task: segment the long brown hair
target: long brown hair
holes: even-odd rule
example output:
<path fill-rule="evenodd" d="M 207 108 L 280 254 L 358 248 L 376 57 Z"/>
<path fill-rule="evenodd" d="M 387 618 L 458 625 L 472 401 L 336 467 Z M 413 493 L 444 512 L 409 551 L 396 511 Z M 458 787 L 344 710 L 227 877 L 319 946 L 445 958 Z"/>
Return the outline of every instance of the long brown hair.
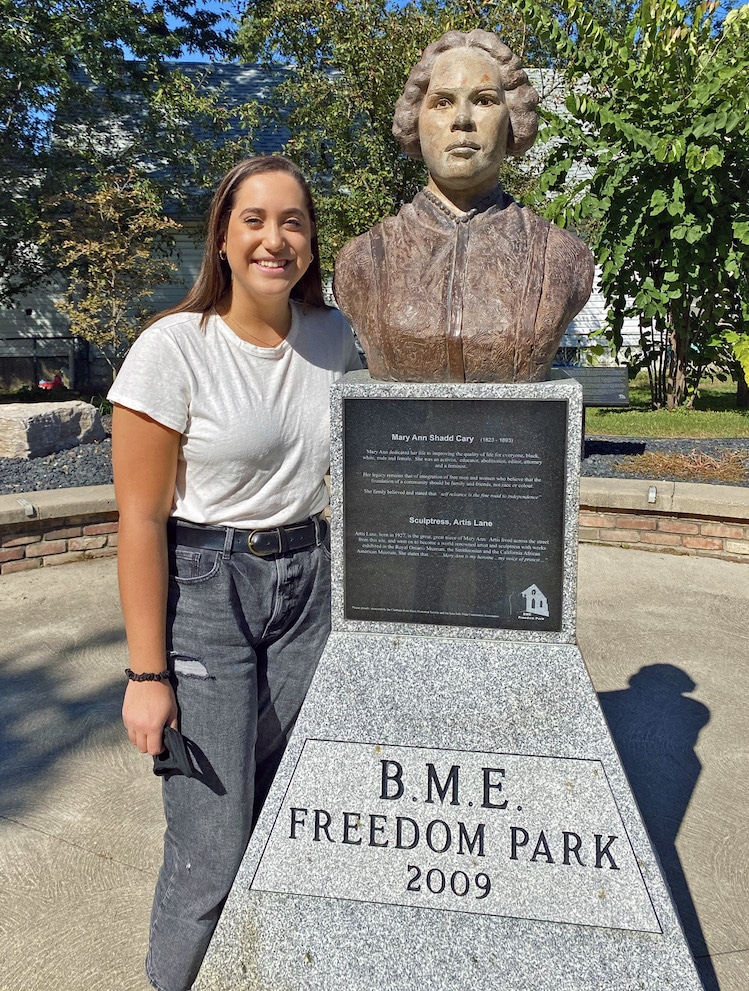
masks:
<path fill-rule="evenodd" d="M 220 254 L 238 189 L 245 180 L 256 174 L 282 172 L 293 177 L 304 193 L 305 203 L 312 225 L 311 245 L 313 257 L 308 269 L 292 289 L 291 297 L 307 306 L 328 308 L 323 295 L 315 210 L 309 185 L 297 165 L 288 158 L 278 155 L 252 157 L 241 161 L 224 176 L 213 197 L 208 216 L 206 240 L 201 267 L 195 282 L 184 298 L 174 306 L 159 313 L 149 321 L 149 325 L 159 319 L 170 314 L 186 312 L 201 313 L 201 326 L 231 288 L 231 271 L 227 260 L 221 258 Z"/>

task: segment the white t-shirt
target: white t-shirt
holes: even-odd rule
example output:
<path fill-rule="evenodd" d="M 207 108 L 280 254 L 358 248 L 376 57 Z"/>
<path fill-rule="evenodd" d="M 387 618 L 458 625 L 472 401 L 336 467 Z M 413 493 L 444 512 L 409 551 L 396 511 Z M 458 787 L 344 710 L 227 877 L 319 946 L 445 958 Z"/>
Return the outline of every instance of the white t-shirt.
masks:
<path fill-rule="evenodd" d="M 328 501 L 324 477 L 329 465 L 329 386 L 347 371 L 361 367 L 350 328 L 338 310 L 309 309 L 305 314 L 301 305 L 292 303 L 292 323 L 286 339 L 274 348 L 257 347 L 239 338 L 218 315 L 211 315 L 201 330 L 199 313 L 181 313 L 167 316 L 145 330 L 133 345 L 107 397 L 113 402 L 142 413 L 182 434 L 172 515 L 190 522 L 251 528 L 295 523 L 324 509 Z"/>

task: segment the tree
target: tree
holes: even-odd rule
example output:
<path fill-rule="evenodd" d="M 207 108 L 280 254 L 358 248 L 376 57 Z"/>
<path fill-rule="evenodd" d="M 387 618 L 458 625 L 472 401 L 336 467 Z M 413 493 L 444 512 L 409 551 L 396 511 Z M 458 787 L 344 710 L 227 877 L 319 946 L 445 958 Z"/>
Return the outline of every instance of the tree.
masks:
<path fill-rule="evenodd" d="M 391 133 L 393 110 L 409 72 L 427 45 L 449 29 L 471 30 L 477 27 L 498 31 L 506 43 L 521 55 L 526 41 L 522 21 L 505 4 L 428 0 L 412 0 L 399 6 L 385 0 L 253 0 L 247 6 L 236 41 L 245 61 L 262 60 L 267 66 L 287 66 L 288 72 L 264 107 L 255 108 L 267 121 L 284 125 L 289 136 L 284 151 L 301 165 L 313 185 L 318 210 L 323 269 L 331 273 L 333 260 L 344 243 L 386 215 L 393 214 L 423 186 L 427 177 L 422 163 L 405 158 Z M 514 193 L 523 192 L 530 177 L 510 162 L 504 168 L 503 181 Z"/>
<path fill-rule="evenodd" d="M 649 373 L 653 406 L 691 404 L 705 369 L 715 363 L 725 365 L 730 345 L 732 363 L 741 357 L 749 329 L 749 213 L 746 191 L 749 180 L 749 117 L 746 113 L 746 94 L 749 83 L 749 5 L 733 11 L 721 22 L 717 2 L 683 6 L 676 0 L 643 0 L 613 33 L 581 0 L 559 0 L 554 9 L 529 0 L 519 0 L 530 27 L 558 57 L 570 87 L 565 116 L 551 115 L 546 134 L 547 157 L 539 201 L 550 218 L 584 232 L 601 268 L 601 286 L 610 311 L 612 337 L 619 348 L 624 316 L 636 316 L 640 320 L 642 361 Z"/>
<path fill-rule="evenodd" d="M 66 214 L 41 227 L 42 244 L 53 240 L 57 246 L 55 254 L 59 272 L 66 280 L 66 290 L 56 306 L 69 319 L 71 332 L 98 346 L 115 374 L 150 310 L 148 303 L 155 287 L 172 280 L 178 266 L 168 258 L 172 235 L 180 225 L 163 215 L 160 191 L 146 179 L 132 171 L 124 177 L 118 174 L 101 176 L 92 189 L 58 196 L 66 207 Z"/>
<path fill-rule="evenodd" d="M 50 191 L 74 187 L 101 158 L 103 149 L 53 140 L 53 130 L 62 120 L 78 126 L 99 114 L 103 97 L 113 106 L 139 93 L 148 110 L 141 136 L 156 133 L 158 117 L 164 112 L 167 96 L 179 92 L 169 84 L 163 61 L 177 57 L 184 52 L 225 53 L 229 43 L 225 33 L 217 29 L 221 14 L 198 7 L 195 11 L 175 0 L 159 0 L 150 3 L 123 0 L 0 0 L 0 239 L 0 303 L 8 304 L 54 268 L 53 244 L 41 251 L 38 246 L 42 208 Z M 150 151 L 158 158 L 157 148 Z"/>

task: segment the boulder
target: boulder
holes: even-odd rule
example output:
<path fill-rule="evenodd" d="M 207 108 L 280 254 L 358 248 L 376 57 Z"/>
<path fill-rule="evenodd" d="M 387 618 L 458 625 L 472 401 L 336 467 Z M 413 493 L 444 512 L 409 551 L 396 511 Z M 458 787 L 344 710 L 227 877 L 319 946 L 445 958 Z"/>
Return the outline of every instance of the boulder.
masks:
<path fill-rule="evenodd" d="M 102 440 L 106 435 L 97 409 L 92 405 L 79 400 L 61 402 L 0 405 L 0 457 L 13 458 L 31 458 L 43 456 L 83 444 Z"/>

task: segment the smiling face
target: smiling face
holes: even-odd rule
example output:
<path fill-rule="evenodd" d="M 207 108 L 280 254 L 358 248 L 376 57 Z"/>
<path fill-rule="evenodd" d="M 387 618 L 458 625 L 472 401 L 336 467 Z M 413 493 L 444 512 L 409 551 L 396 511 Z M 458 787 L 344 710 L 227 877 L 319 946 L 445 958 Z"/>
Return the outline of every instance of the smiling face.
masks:
<path fill-rule="evenodd" d="M 312 224 L 306 204 L 305 192 L 292 176 L 280 170 L 251 175 L 238 187 L 221 247 L 225 251 L 232 274 L 232 303 L 244 304 L 288 298 L 294 286 L 305 273 L 312 260 Z"/>
<path fill-rule="evenodd" d="M 429 188 L 443 199 L 461 204 L 478 199 L 497 185 L 499 168 L 506 154 L 509 115 L 500 78 L 500 67 L 496 60 L 481 49 L 461 47 L 444 52 L 436 59 L 419 115 L 419 136 L 422 155 L 430 174 Z"/>

